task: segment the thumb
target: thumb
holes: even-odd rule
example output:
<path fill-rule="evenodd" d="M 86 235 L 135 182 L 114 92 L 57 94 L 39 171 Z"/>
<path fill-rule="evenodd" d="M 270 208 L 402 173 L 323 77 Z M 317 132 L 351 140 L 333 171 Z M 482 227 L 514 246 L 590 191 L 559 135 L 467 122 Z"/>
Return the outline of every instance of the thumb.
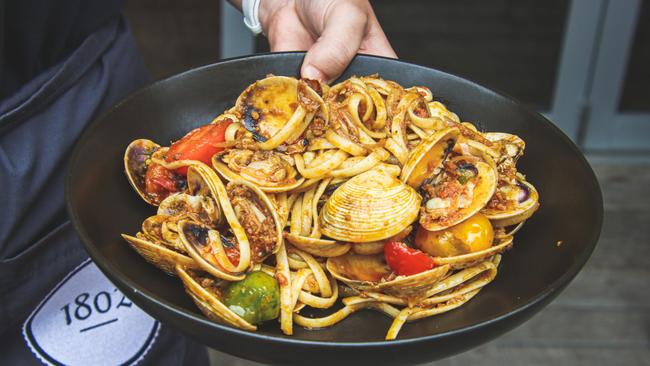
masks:
<path fill-rule="evenodd" d="M 332 8 L 325 21 L 322 34 L 315 43 L 308 51 L 303 62 L 301 73 L 304 78 L 318 79 L 325 82 L 333 80 L 343 72 L 358 51 L 366 32 L 368 17 L 366 13 L 356 6 L 338 6 Z"/>

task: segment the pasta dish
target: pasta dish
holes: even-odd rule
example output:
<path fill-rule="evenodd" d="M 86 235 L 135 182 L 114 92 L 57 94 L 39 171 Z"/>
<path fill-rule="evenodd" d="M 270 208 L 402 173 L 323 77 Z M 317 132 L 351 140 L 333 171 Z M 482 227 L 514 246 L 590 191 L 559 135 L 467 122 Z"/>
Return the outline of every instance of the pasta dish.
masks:
<path fill-rule="evenodd" d="M 156 214 L 146 218 L 137 234 L 121 236 L 150 263 L 181 280 L 187 293 L 208 319 L 253 332 L 262 322 L 278 319 L 282 332 L 291 336 L 294 325 L 314 329 L 332 326 L 358 310 L 367 309 L 381 312 L 394 319 L 384 338 L 395 339 L 404 323 L 436 315 L 461 307 L 496 277 L 502 253 L 513 245 L 513 236 L 539 207 L 538 192 L 515 167 L 524 150 L 525 141 L 509 133 L 480 131 L 475 125 L 460 119 L 423 86 L 405 87 L 375 75 L 350 78 L 332 87 L 314 80 L 270 75 L 246 88 L 230 109 L 166 147 L 146 139 L 136 139 L 126 149 L 123 162 L 128 180 L 140 197 L 156 208 Z M 325 316 L 310 316 L 310 309 L 328 309 Z"/>

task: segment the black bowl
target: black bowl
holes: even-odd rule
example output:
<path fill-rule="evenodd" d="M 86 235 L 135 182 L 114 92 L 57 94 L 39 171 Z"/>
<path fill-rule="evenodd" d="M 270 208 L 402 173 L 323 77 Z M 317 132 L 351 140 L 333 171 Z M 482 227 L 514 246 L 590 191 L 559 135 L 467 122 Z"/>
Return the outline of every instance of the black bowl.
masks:
<path fill-rule="evenodd" d="M 133 192 L 124 175 L 122 160 L 124 148 L 135 138 L 149 138 L 164 145 L 199 125 L 207 123 L 234 103 L 237 96 L 246 86 L 269 73 L 297 76 L 304 53 L 279 53 L 233 59 L 192 70 L 156 83 L 132 95 L 92 123 L 80 138 L 72 155 L 66 185 L 69 214 L 91 257 L 116 286 L 146 312 L 210 347 L 247 359 L 274 364 L 404 364 L 431 361 L 477 346 L 517 326 L 545 306 L 571 281 L 588 259 L 598 240 L 602 221 L 602 197 L 592 170 L 576 146 L 552 123 L 507 97 L 454 75 L 396 60 L 366 56 L 357 56 L 341 78 L 375 73 L 406 86 L 423 85 L 431 89 L 435 97 L 444 102 L 464 120 L 475 122 L 482 130 L 515 133 L 528 143 L 518 167 L 538 189 L 541 199 L 541 208 L 516 236 L 514 248 L 504 255 L 497 278 L 468 303 L 454 311 L 405 325 L 396 341 L 382 340 L 392 320 L 382 314 L 369 310 L 357 312 L 332 328 L 310 331 L 296 326 L 294 336 L 283 336 L 276 322 L 269 322 L 256 332 L 248 332 L 208 321 L 197 309 L 183 290 L 181 283 L 148 264 L 121 239 L 120 233 L 137 233 L 142 220 L 155 212 Z"/>

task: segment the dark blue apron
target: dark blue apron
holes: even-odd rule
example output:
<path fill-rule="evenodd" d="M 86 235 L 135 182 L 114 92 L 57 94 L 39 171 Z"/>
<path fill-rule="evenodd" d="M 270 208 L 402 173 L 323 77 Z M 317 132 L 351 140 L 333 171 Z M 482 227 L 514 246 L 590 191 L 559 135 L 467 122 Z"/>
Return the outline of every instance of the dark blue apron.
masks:
<path fill-rule="evenodd" d="M 96 339 L 98 349 L 105 345 L 93 335 L 116 329 L 128 340 L 129 331 L 117 326 L 127 324 L 119 316 L 88 326 L 90 319 L 104 319 L 115 311 L 131 311 L 135 307 L 107 282 L 103 290 L 95 293 L 85 293 L 83 287 L 88 285 L 89 273 L 99 277 L 92 263 L 85 263 L 87 256 L 65 213 L 64 204 L 64 180 L 66 160 L 74 143 L 85 126 L 98 114 L 146 82 L 146 73 L 129 30 L 123 19 L 116 19 L 89 36 L 77 50 L 63 61 L 42 73 L 12 96 L 0 102 L 0 363 L 10 365 L 22 365 L 67 363 L 57 358 L 58 350 L 51 347 L 63 347 L 68 356 L 80 350 L 72 339 Z M 207 354 L 204 348 L 151 319 L 151 331 L 146 336 L 125 345 L 123 352 L 133 352 L 127 363 L 153 364 L 158 365 L 207 364 Z M 55 309 L 46 309 L 54 300 L 66 295 L 66 291 L 76 291 L 68 303 Z M 133 342 L 137 342 L 138 352 L 131 350 Z M 44 318 L 57 316 L 56 323 Z M 72 328 L 84 334 L 69 333 Z M 141 318 L 148 317 L 143 313 L 135 314 Z M 111 364 L 113 359 L 107 358 L 105 364 Z"/>

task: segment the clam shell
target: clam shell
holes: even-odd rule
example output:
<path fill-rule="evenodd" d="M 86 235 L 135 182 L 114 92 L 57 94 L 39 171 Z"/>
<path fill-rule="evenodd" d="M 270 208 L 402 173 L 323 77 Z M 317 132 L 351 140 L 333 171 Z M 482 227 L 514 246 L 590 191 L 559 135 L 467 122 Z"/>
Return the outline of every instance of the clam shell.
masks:
<path fill-rule="evenodd" d="M 238 328 L 254 332 L 257 328 L 239 316 L 227 307 L 221 300 L 218 293 L 200 285 L 201 278 L 199 274 L 180 265 L 174 268 L 178 276 L 182 281 L 186 291 L 204 315 L 210 319 L 219 323 L 230 325 Z"/>
<path fill-rule="evenodd" d="M 195 196 L 184 193 L 177 193 L 169 196 L 162 201 L 159 206 L 157 212 L 158 215 L 176 216 L 177 215 L 187 215 L 195 219 L 208 225 L 214 226 L 218 225 L 221 220 L 221 213 L 218 204 L 211 196 L 203 196 L 201 195 Z"/>
<path fill-rule="evenodd" d="M 520 138 L 519 136 L 511 134 L 499 132 L 489 132 L 482 135 L 489 141 L 497 143 L 500 148 L 501 159 L 510 158 L 516 160 L 523 155 L 525 147 L 525 141 Z"/>
<path fill-rule="evenodd" d="M 181 220 L 178 225 L 179 229 L 179 237 L 187 252 L 200 268 L 215 277 L 230 281 L 236 281 L 244 279 L 244 274 L 230 273 L 223 268 L 219 263 L 219 255 L 225 256 L 223 246 L 219 232 L 203 224 L 188 220 Z M 201 254 L 207 251 L 217 259 L 208 260 Z"/>
<path fill-rule="evenodd" d="M 488 258 L 503 252 L 511 247 L 513 242 L 513 236 L 506 236 L 496 239 L 499 241 L 491 246 L 491 247 L 484 250 L 461 255 L 446 257 L 433 257 L 434 262 L 438 265 L 448 265 L 453 269 L 457 269 L 466 268 L 486 260 Z"/>
<path fill-rule="evenodd" d="M 264 150 L 271 150 L 284 143 L 290 143 L 297 139 L 310 123 L 318 109 L 327 122 L 329 114 L 322 97 L 304 81 L 282 76 L 270 76 L 251 85 L 238 98 L 235 108 L 242 117 L 242 123 L 247 130 L 251 132 L 258 143 L 258 147 Z"/>
<path fill-rule="evenodd" d="M 515 208 L 503 210 L 499 210 L 486 207 L 480 211 L 491 221 L 493 226 L 498 227 L 504 227 L 518 224 L 524 221 L 533 215 L 535 211 L 539 208 L 539 194 L 533 185 L 524 180 L 517 179 L 517 182 L 528 190 L 528 198 L 522 202 L 516 202 Z"/>
<path fill-rule="evenodd" d="M 283 76 L 271 76 L 266 78 L 259 80 L 252 84 L 238 97 L 235 108 L 242 115 L 242 122 L 247 129 L 257 135 L 256 139 L 264 141 L 270 138 L 278 133 L 292 117 L 296 111 L 298 106 L 297 79 Z"/>
<path fill-rule="evenodd" d="M 150 162 L 151 155 L 161 147 L 159 145 L 150 140 L 144 139 L 138 139 L 131 142 L 126 148 L 124 156 L 124 168 L 129 182 L 139 196 L 146 202 L 157 207 L 159 199 L 156 197 L 145 192 L 145 175 Z"/>
<path fill-rule="evenodd" d="M 456 128 L 447 128 L 428 136 L 412 150 L 407 161 L 401 171 L 400 179 L 414 188 L 418 188 L 423 181 L 433 175 L 436 168 L 440 166 L 451 150 L 460 136 L 460 131 Z"/>
<path fill-rule="evenodd" d="M 175 266 L 180 265 L 190 268 L 199 269 L 194 260 L 190 257 L 168 248 L 158 243 L 152 242 L 141 237 L 136 237 L 124 234 L 120 235 L 129 243 L 132 248 L 148 262 L 159 268 L 170 275 L 176 275 Z"/>
<path fill-rule="evenodd" d="M 388 281 L 382 280 L 392 272 L 385 262 L 383 254 L 371 255 L 360 255 L 350 252 L 345 255 L 328 259 L 326 266 L 329 272 L 335 277 L 358 291 L 363 291 L 377 292 L 397 297 L 405 300 L 409 303 L 416 303 L 425 298 L 428 290 L 445 277 L 450 269 L 450 265 L 444 264 L 418 274 L 407 276 L 400 276 Z"/>
<path fill-rule="evenodd" d="M 411 224 L 417 218 L 421 201 L 421 197 L 415 190 L 384 171 L 378 170 L 370 170 L 348 180 L 335 190 L 321 209 L 320 218 L 321 232 L 328 237 L 345 242 L 359 243 L 376 241 L 390 237 L 398 233 Z"/>
<path fill-rule="evenodd" d="M 281 246 L 282 240 L 282 223 L 272 202 L 266 194 L 259 188 L 255 185 L 245 180 L 235 180 L 228 183 L 229 187 L 240 185 L 251 191 L 261 205 L 266 208 L 273 221 L 273 225 L 276 232 L 273 235 L 275 245 L 268 251 L 260 252 L 257 248 L 251 247 L 256 243 L 252 243 L 246 232 L 246 226 L 250 223 L 245 220 L 239 218 L 234 208 L 226 188 L 217 175 L 215 171 L 204 165 L 198 165 L 188 168 L 188 175 L 194 170 L 203 177 L 211 192 L 214 192 L 222 210 L 225 220 L 235 237 L 240 249 L 240 263 L 236 265 L 225 263 L 221 263 L 223 268 L 229 272 L 236 273 L 242 272 L 250 265 L 261 262 L 268 256 L 277 252 Z"/>
<path fill-rule="evenodd" d="M 265 218 L 273 221 L 272 225 L 274 230 L 273 237 L 274 247 L 267 251 L 255 247 L 255 242 L 248 237 L 246 239 L 250 242 L 252 254 L 252 263 L 260 263 L 263 261 L 269 256 L 276 253 L 280 249 L 282 242 L 282 222 L 280 219 L 273 203 L 263 191 L 255 185 L 245 180 L 235 180 L 228 183 L 228 188 L 239 185 L 252 192 L 259 204 L 267 210 L 270 217 Z M 250 224 L 246 218 L 237 217 L 237 211 L 234 209 L 235 216 L 240 224 L 243 232 L 242 234 L 247 236 L 246 231 L 246 227 Z M 233 226 L 233 222 L 227 220 L 236 236 L 238 231 L 237 224 Z"/>
<path fill-rule="evenodd" d="M 294 167 L 287 166 L 287 179 L 280 181 L 274 181 L 260 178 L 242 173 L 241 174 L 234 171 L 223 161 L 223 154 L 216 154 L 212 159 L 212 163 L 213 167 L 222 177 L 228 181 L 239 180 L 246 180 L 258 186 L 262 191 L 274 193 L 290 191 L 300 186 L 305 180 L 303 177 L 298 176 L 297 172 Z M 272 151 L 268 153 L 278 154 Z"/>
<path fill-rule="evenodd" d="M 177 225 L 178 217 L 173 217 L 165 215 L 155 215 L 149 217 L 143 221 L 141 228 L 142 236 L 147 240 L 153 243 L 161 245 L 170 249 L 181 253 L 185 253 L 185 249 L 178 236 Z"/>
<path fill-rule="evenodd" d="M 495 170 L 490 164 L 483 161 L 476 161 L 475 166 L 478 172 L 477 178 L 471 178 L 475 183 L 472 200 L 469 206 L 459 209 L 455 219 L 442 222 L 439 220 L 428 220 L 426 210 L 422 210 L 420 217 L 420 223 L 426 230 L 433 231 L 443 230 L 459 223 L 479 212 L 489 201 L 496 189 L 497 183 L 497 174 Z"/>

